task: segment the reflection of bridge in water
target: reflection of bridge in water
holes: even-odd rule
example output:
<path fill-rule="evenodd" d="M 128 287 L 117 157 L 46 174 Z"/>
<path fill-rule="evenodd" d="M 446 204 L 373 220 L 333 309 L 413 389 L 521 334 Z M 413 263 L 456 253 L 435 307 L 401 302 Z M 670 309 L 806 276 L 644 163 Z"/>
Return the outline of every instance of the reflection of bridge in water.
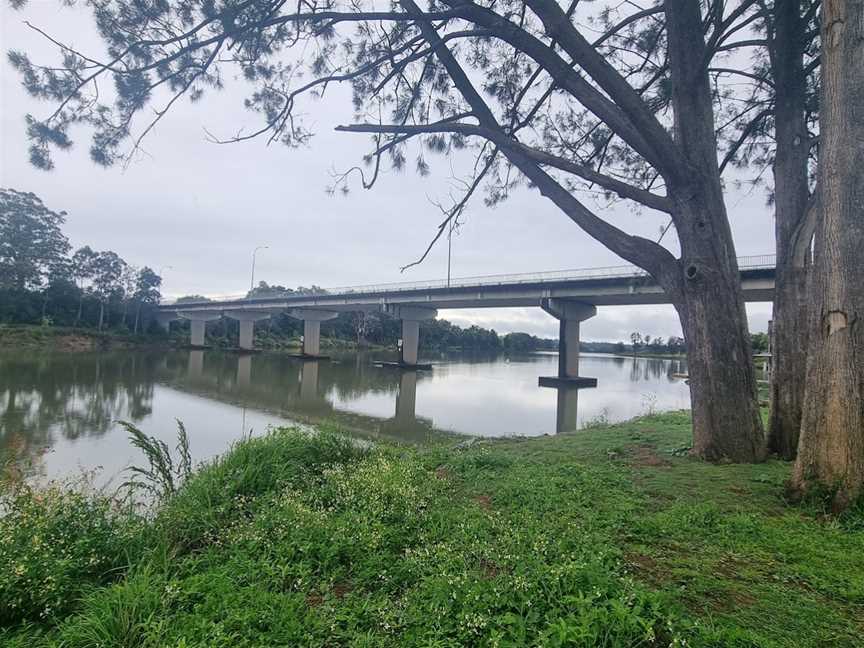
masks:
<path fill-rule="evenodd" d="M 422 442 L 434 434 L 448 431 L 436 429 L 432 420 L 416 415 L 418 384 L 433 377 L 428 373 L 407 369 L 392 371 L 380 369 L 372 358 L 359 353 L 350 358 L 354 365 L 350 373 L 342 370 L 342 362 L 308 359 L 299 362 L 293 357 L 277 354 L 247 355 L 208 353 L 203 350 L 190 350 L 186 374 L 188 380 L 173 386 L 240 405 L 275 413 L 288 418 L 314 421 L 327 420 L 364 435 L 383 436 L 401 441 Z M 579 425 L 579 388 L 563 386 L 557 388 L 555 432 L 559 433 L 575 431 Z M 386 418 L 354 412 L 334 404 L 371 393 L 387 394 L 393 399 L 392 416 Z M 648 365 L 641 361 L 639 371 L 649 371 Z M 205 372 L 205 352 L 208 364 Z"/>

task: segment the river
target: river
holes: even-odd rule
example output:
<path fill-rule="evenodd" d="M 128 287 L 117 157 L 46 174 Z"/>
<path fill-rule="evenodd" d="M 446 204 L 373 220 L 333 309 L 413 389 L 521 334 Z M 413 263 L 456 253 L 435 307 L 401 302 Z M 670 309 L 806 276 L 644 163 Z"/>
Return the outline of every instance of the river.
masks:
<path fill-rule="evenodd" d="M 0 465 L 14 457 L 26 463 L 33 474 L 49 479 L 87 472 L 97 472 L 99 484 L 122 481 L 124 467 L 142 460 L 117 421 L 130 421 L 147 433 L 174 445 L 177 418 L 186 425 L 194 458 L 200 460 L 218 454 L 243 434 L 263 432 L 270 425 L 332 421 L 356 436 L 422 443 L 448 434 L 482 436 L 538 435 L 574 432 L 599 421 L 615 422 L 650 412 L 689 407 L 689 389 L 677 375 L 687 372 L 685 361 L 586 354 L 581 357 L 580 374 L 598 378 L 598 387 L 575 390 L 538 387 L 538 377 L 556 375 L 558 355 L 542 353 L 513 356 L 448 353 L 423 357 L 435 364 L 431 371 L 409 372 L 374 365 L 376 360 L 392 359 L 387 352 L 340 353 L 329 360 L 305 361 L 274 353 L 243 355 L 216 351 L 150 350 L 95 353 L 0 353 Z"/>

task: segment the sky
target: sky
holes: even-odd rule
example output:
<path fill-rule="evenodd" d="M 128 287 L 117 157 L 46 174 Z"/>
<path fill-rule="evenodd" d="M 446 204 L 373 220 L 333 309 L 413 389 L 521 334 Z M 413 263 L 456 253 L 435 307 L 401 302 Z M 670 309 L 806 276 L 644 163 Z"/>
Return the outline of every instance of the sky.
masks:
<path fill-rule="evenodd" d="M 6 0 L 0 3 L 0 186 L 36 193 L 51 210 L 68 212 L 65 230 L 73 246 L 115 251 L 131 264 L 151 267 L 163 276 L 163 295 L 226 295 L 246 292 L 250 284 L 252 251 L 259 246 L 254 279 L 291 287 L 301 285 L 338 286 L 446 278 L 447 241 L 435 248 L 424 263 L 400 274 L 400 267 L 415 260 L 430 242 L 442 217 L 434 201 L 445 202 L 454 190 L 453 169 L 466 161 L 428 156 L 432 172 L 424 178 L 411 171 L 385 173 L 370 191 L 353 182 L 348 196 L 327 194 L 334 173 L 356 166 L 370 147 L 367 135 L 334 132 L 334 126 L 352 122 L 349 87 L 331 87 L 324 98 L 303 105 L 315 135 L 307 147 L 292 149 L 260 139 L 224 145 L 208 142 L 206 132 L 225 137 L 259 126 L 258 117 L 242 107 L 250 86 L 226 76 L 226 88 L 195 104 L 178 101 L 143 142 L 144 151 L 126 167 L 101 168 L 88 159 L 89 132 L 72 130 L 73 150 L 55 153 L 55 169 L 47 173 L 29 165 L 24 118 L 27 113 L 43 119 L 56 107 L 29 97 L 4 53 L 23 49 L 36 64 L 57 62 L 56 48 L 24 24 L 25 20 L 85 53 L 100 55 L 105 51 L 84 6 L 65 7 L 57 0 L 33 0 L 20 11 L 11 10 Z M 494 209 L 475 199 L 452 243 L 452 276 L 457 277 L 623 265 L 624 261 L 588 236 L 534 189 L 522 188 Z M 628 340 L 632 331 L 663 337 L 682 334 L 672 306 L 606 306 L 581 326 L 583 340 Z M 773 253 L 773 217 L 761 190 L 747 193 L 730 186 L 726 201 L 739 256 Z M 441 311 L 440 316 L 465 327 L 474 324 L 504 332 L 519 331 L 557 338 L 558 322 L 538 308 Z M 610 222 L 632 233 L 654 238 L 667 219 L 653 211 L 634 212 L 625 202 L 610 206 L 582 197 Z M 771 304 L 748 304 L 751 331 L 765 331 Z"/>

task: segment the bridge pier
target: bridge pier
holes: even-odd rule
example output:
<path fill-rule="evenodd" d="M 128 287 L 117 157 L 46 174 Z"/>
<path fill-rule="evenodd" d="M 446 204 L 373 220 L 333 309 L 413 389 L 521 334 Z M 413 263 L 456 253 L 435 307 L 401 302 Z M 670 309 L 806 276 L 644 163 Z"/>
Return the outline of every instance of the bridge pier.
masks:
<path fill-rule="evenodd" d="M 181 318 L 190 321 L 190 345 L 194 347 L 205 347 L 205 342 L 206 322 L 217 320 L 222 316 L 221 312 L 211 311 L 178 311 L 177 315 Z"/>
<path fill-rule="evenodd" d="M 418 364 L 419 343 L 419 326 L 421 320 L 434 319 L 437 315 L 437 309 L 419 306 L 387 305 L 386 312 L 390 315 L 401 320 L 402 335 L 399 361 L 398 366 L 405 368 L 431 368 L 431 365 L 424 365 Z"/>
<path fill-rule="evenodd" d="M 542 386 L 596 387 L 598 379 L 579 376 L 579 348 L 580 322 L 588 319 L 596 315 L 596 309 L 594 305 L 572 300 L 553 298 L 544 298 L 541 302 L 541 308 L 546 312 L 559 320 L 559 352 L 558 375 L 554 377 L 541 377 L 538 383 Z"/>
<path fill-rule="evenodd" d="M 307 309 L 292 309 L 289 313 L 290 316 L 303 321 L 304 325 L 304 330 L 302 346 L 302 356 L 307 357 L 320 357 L 320 326 L 322 321 L 326 321 L 337 317 L 338 313 L 330 311 Z"/>
<path fill-rule="evenodd" d="M 225 313 L 226 317 L 238 321 L 239 325 L 239 334 L 238 345 L 241 350 L 248 351 L 254 350 L 254 322 L 269 318 L 272 315 L 268 312 L 254 311 L 230 311 Z"/>

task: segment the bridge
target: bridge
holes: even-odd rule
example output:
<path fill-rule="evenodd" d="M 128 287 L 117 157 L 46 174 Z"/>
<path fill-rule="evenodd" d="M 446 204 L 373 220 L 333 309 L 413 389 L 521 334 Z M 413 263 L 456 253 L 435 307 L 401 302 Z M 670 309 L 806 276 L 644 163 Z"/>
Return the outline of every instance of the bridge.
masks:
<path fill-rule="evenodd" d="M 391 283 L 341 287 L 260 297 L 230 296 L 218 300 L 186 301 L 161 304 L 156 318 L 167 330 L 172 320 L 189 320 L 192 347 L 204 347 L 206 322 L 226 317 L 239 321 L 239 349 L 250 351 L 254 348 L 254 323 L 284 311 L 304 323 L 302 357 L 320 358 L 320 324 L 342 312 L 361 311 L 380 311 L 401 320 L 402 341 L 398 366 L 418 369 L 419 321 L 435 318 L 439 309 L 453 309 L 495 307 L 538 307 L 559 320 L 559 376 L 540 379 L 542 385 L 561 385 L 594 386 L 597 380 L 578 376 L 580 323 L 596 315 L 596 306 L 621 305 L 666 304 L 669 300 L 663 289 L 644 271 L 634 266 L 607 267 L 520 274 L 478 276 L 436 281 Z M 744 297 L 747 302 L 769 302 L 773 300 L 775 255 L 745 256 L 738 259 Z"/>

